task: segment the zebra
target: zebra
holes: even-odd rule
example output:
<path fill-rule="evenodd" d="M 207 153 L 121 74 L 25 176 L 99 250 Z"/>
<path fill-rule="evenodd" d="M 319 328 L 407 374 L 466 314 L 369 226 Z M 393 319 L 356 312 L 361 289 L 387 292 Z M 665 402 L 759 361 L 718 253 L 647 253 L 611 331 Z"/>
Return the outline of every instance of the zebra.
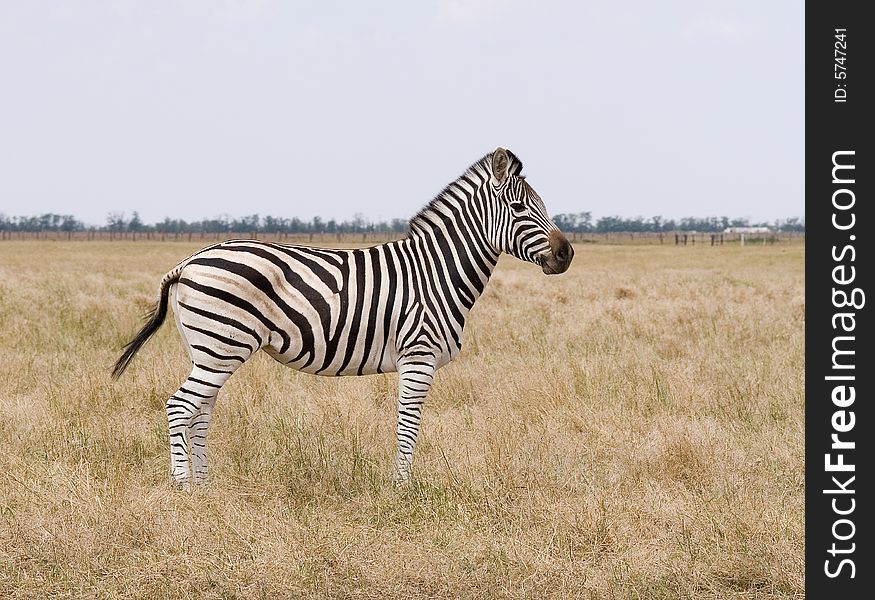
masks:
<path fill-rule="evenodd" d="M 437 370 L 460 354 L 465 319 L 486 285 L 503 252 L 540 266 L 546 275 L 566 272 L 574 255 L 573 247 L 548 216 L 544 203 L 522 174 L 523 163 L 510 151 L 500 147 L 472 165 L 410 220 L 408 233 L 402 239 L 363 249 L 334 249 L 251 240 L 231 240 L 204 248 L 175 265 L 160 281 L 159 298 L 139 332 L 125 346 L 111 373 L 114 381 L 120 377 L 139 350 L 164 321 L 169 303 L 191 362 L 191 374 L 165 404 L 169 431 L 171 481 L 183 489 L 208 481 L 206 439 L 217 396 L 224 383 L 253 354 L 262 349 L 279 362 L 303 372 L 330 377 L 395 372 L 399 375 L 396 433 L 397 449 L 392 474 L 396 486 L 409 484 L 423 405 Z"/>

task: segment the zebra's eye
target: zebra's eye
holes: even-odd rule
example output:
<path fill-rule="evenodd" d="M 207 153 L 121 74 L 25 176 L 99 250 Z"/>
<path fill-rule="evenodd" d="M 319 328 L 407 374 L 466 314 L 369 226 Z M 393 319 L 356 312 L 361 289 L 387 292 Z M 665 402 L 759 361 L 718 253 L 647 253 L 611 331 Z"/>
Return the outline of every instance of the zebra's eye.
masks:
<path fill-rule="evenodd" d="M 526 208 L 525 204 L 521 202 L 511 202 L 510 205 L 511 209 L 515 212 L 523 212 L 527 209 Z"/>

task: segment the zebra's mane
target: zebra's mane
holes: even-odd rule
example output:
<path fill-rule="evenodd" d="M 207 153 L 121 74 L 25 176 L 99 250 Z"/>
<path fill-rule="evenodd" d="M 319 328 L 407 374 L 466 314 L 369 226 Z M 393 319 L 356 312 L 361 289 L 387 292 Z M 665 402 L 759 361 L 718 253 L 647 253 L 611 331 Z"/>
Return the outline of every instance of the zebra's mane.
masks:
<path fill-rule="evenodd" d="M 464 178 L 476 181 L 484 178 L 488 181 L 492 173 L 492 151 L 474 163 L 460 176 L 448 185 L 410 219 L 408 225 L 408 237 L 416 235 L 418 230 L 431 228 L 431 222 L 428 218 L 439 206 L 456 197 L 450 194 L 451 187 Z M 519 176 L 523 168 L 523 164 L 516 155 L 506 149 L 509 161 L 508 174 Z"/>

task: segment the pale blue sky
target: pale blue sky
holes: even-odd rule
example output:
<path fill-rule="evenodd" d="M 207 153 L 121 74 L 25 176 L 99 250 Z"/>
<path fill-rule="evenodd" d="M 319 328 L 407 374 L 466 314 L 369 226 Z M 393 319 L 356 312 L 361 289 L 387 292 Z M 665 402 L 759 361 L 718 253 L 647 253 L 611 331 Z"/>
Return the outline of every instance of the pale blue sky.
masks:
<path fill-rule="evenodd" d="M 284 217 L 409 217 L 475 160 L 502 144 L 515 152 L 552 213 L 590 211 L 597 216 L 727 216 L 766 220 L 803 215 L 803 1 L 568 2 L 524 0 L 443 0 L 435 2 L 285 2 L 266 0 L 0 2 L 0 212 L 7 214 L 72 213 L 91 224 L 103 224 L 109 211 L 139 212 L 144 221 L 266 214 Z"/>

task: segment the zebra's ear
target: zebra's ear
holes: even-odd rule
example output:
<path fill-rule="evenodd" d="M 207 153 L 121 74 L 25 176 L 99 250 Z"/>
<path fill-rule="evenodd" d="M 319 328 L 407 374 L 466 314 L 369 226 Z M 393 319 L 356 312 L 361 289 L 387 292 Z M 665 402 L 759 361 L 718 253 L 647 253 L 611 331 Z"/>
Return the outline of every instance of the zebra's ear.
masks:
<path fill-rule="evenodd" d="M 499 147 L 493 152 L 492 159 L 492 166 L 493 176 L 498 184 L 503 183 L 508 173 L 509 157 L 508 159 L 507 151 L 503 148 Z"/>

